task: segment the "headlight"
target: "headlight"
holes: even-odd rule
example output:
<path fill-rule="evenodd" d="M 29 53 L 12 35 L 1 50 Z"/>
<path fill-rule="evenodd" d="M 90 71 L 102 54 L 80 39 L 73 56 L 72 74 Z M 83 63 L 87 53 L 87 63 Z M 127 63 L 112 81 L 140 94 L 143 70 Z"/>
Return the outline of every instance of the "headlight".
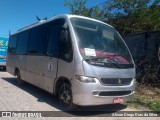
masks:
<path fill-rule="evenodd" d="M 133 82 L 136 83 L 136 78 L 133 78 Z"/>
<path fill-rule="evenodd" d="M 83 76 L 76 75 L 75 78 L 76 79 L 80 81 L 80 82 L 87 83 L 96 83 L 96 79 L 98 78 L 95 78 Z"/>

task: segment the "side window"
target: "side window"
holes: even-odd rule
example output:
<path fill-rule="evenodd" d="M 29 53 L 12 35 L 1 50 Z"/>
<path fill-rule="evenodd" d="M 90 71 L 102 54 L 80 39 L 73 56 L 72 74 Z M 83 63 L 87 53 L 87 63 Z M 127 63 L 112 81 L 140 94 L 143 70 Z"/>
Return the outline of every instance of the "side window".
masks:
<path fill-rule="evenodd" d="M 73 55 L 72 46 L 70 36 L 69 30 L 67 26 L 67 21 L 66 23 L 65 19 L 59 19 L 52 21 L 49 26 L 51 26 L 51 31 L 49 40 L 48 45 L 47 51 L 47 55 L 56 57 L 60 57 L 59 58 L 68 62 L 71 62 Z"/>
<path fill-rule="evenodd" d="M 66 28 L 62 28 L 61 32 L 60 41 L 60 58 L 63 59 L 68 62 L 71 62 L 73 57 L 73 53 L 71 40 L 70 33 L 68 27 Z"/>
<path fill-rule="evenodd" d="M 51 56 L 58 57 L 59 49 L 60 35 L 60 28 L 58 27 L 53 27 L 51 30 L 51 32 L 48 44 L 47 55 Z"/>
<path fill-rule="evenodd" d="M 46 51 L 46 46 L 48 41 L 48 37 L 49 31 L 47 26 L 45 25 L 41 26 L 40 26 L 36 28 L 35 27 L 32 31 L 31 29 L 30 41 L 29 44 L 28 53 L 31 54 L 44 55 Z"/>
<path fill-rule="evenodd" d="M 29 31 L 25 31 L 25 32 L 20 33 L 18 39 L 17 45 L 16 54 L 26 54 L 27 52 L 28 45 L 29 37 L 30 32 Z"/>
<path fill-rule="evenodd" d="M 17 39 L 17 35 L 13 35 L 15 36 L 11 36 L 9 40 L 8 53 L 14 54 L 16 51 Z"/>
<path fill-rule="evenodd" d="M 65 19 L 57 19 L 49 23 L 49 25 L 51 29 L 49 40 L 48 42 L 47 55 L 57 57 L 59 56 L 59 52 L 60 42 L 61 30 L 63 26 L 65 23 Z"/>

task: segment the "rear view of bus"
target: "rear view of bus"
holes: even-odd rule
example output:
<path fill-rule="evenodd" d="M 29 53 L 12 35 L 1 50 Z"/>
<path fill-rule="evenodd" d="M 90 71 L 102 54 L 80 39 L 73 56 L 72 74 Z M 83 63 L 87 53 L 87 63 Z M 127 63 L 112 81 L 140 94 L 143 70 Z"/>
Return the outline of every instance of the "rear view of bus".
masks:
<path fill-rule="evenodd" d="M 0 37 L 0 68 L 1 68 L 5 70 L 6 68 L 6 58 L 7 52 L 8 42 L 8 38 Z"/>

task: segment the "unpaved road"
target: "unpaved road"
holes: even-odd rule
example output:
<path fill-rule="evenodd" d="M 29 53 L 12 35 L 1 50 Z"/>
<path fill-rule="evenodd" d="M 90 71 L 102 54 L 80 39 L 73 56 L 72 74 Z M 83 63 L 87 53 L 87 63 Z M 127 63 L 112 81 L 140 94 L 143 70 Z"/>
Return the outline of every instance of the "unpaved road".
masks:
<path fill-rule="evenodd" d="M 35 119 L 40 120 L 40 119 L 44 120 L 48 120 L 48 119 L 52 120 L 61 119 L 80 119 L 85 120 L 86 118 L 89 120 L 93 119 L 98 120 L 123 120 L 127 119 L 128 120 L 132 119 L 141 120 L 160 120 L 160 118 L 156 117 L 109 117 L 105 117 L 106 114 L 114 114 L 112 113 L 107 113 L 110 111 L 138 111 L 135 109 L 127 108 L 127 106 L 123 105 L 108 105 L 89 107 L 79 107 L 79 110 L 82 110 L 91 111 L 90 113 L 85 115 L 77 114 L 73 117 L 70 117 L 70 116 L 69 112 L 66 117 L 62 112 L 61 113 L 60 106 L 56 97 L 46 92 L 45 91 L 34 86 L 29 84 L 24 84 L 26 85 L 22 86 L 17 85 L 15 77 L 5 72 L 0 71 L 0 111 L 48 111 L 60 111 L 56 113 L 61 115 L 58 115 L 63 117 L 53 117 L 33 118 L 23 118 L 26 119 L 30 119 L 28 120 Z M 1 116 L 0 120 L 2 119 L 6 120 L 7 119 L 16 119 L 20 120 L 23 119 L 19 117 L 11 118 L 7 118 L 9 117 L 3 118 Z M 95 111 L 95 110 L 100 112 L 93 112 L 92 114 L 92 111 Z M 92 116 L 96 115 L 96 117 Z M 88 116 L 90 116 L 90 117 L 86 117 Z M 101 116 L 103 117 L 98 117 Z"/>

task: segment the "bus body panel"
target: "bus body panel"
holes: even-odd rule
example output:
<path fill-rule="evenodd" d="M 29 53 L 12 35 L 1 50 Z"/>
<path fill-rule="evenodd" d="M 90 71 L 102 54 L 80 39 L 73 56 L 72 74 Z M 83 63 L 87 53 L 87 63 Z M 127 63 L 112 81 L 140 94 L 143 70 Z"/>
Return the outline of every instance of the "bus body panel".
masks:
<path fill-rule="evenodd" d="M 73 99 L 76 104 L 84 106 L 89 105 L 97 105 L 110 104 L 114 104 L 113 100 L 116 98 L 123 98 L 124 101 L 126 101 L 130 99 L 134 93 L 135 91 L 136 82 L 135 81 L 135 70 L 134 68 L 130 69 L 118 69 L 99 67 L 90 65 L 84 61 L 83 64 L 85 76 L 88 76 L 97 78 L 96 83 L 82 83 L 75 79 L 72 83 L 73 85 L 74 99 Z M 116 78 L 120 79 L 121 78 L 132 78 L 132 80 L 129 85 L 122 86 L 120 85 L 110 85 L 112 86 L 102 84 L 100 80 L 101 78 L 112 79 Z M 100 93 L 101 92 L 113 92 L 113 91 L 117 92 L 122 91 L 122 92 L 127 91 L 131 91 L 130 94 L 125 95 L 109 96 L 104 96 L 94 95 L 94 92 Z"/>
<path fill-rule="evenodd" d="M 21 55 L 9 55 L 7 62 L 8 63 L 7 70 L 10 73 L 14 75 L 15 73 L 15 68 L 18 68 L 20 70 L 21 74 L 21 76 L 22 80 L 23 80 L 36 86 L 46 90 L 47 91 L 51 93 L 53 93 L 53 87 L 55 78 L 56 80 L 57 68 L 57 58 L 49 57 L 39 56 Z M 13 65 L 15 66 L 12 66 Z"/>
<path fill-rule="evenodd" d="M 135 76 L 135 69 L 133 68 L 122 69 L 116 68 L 108 68 L 96 66 L 90 65 L 85 61 L 83 61 L 84 70 L 85 76 L 93 76 L 97 78 L 134 78 Z"/>
<path fill-rule="evenodd" d="M 135 83 L 133 82 L 131 85 L 127 86 L 123 87 L 125 86 L 105 86 L 103 85 L 98 81 L 97 80 L 95 84 L 88 84 L 80 83 L 80 82 L 75 80 L 73 84 L 74 98 L 75 99 L 73 99 L 76 104 L 84 106 L 87 105 L 97 105 L 110 104 L 114 104 L 114 101 L 112 101 L 116 98 L 123 98 L 124 100 L 125 101 L 131 98 L 135 91 L 134 90 L 135 88 L 133 87 Z M 130 94 L 125 95 L 121 95 L 113 96 L 112 95 L 108 96 L 100 96 L 96 94 L 95 96 L 94 93 L 95 92 L 99 92 L 97 93 L 104 92 L 114 92 L 114 91 L 116 92 L 123 91 L 121 92 L 126 91 L 131 91 Z"/>

